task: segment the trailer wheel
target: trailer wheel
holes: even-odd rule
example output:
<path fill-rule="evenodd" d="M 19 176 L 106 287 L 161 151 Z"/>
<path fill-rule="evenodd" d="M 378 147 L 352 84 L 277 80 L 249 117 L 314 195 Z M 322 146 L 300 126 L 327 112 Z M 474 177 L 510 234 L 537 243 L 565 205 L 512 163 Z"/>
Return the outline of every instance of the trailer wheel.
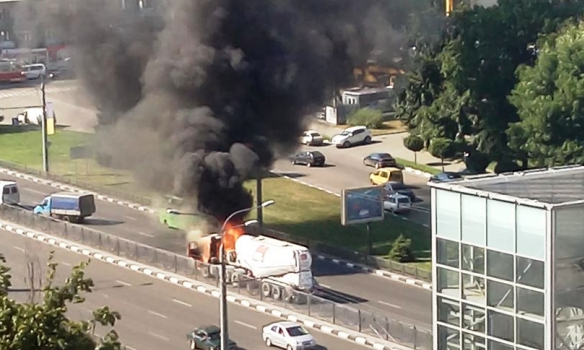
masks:
<path fill-rule="evenodd" d="M 258 294 L 258 289 L 259 286 L 257 281 L 255 280 L 248 280 L 246 283 L 246 288 L 248 292 L 249 293 L 254 296 Z"/>
<path fill-rule="evenodd" d="M 272 289 L 270 284 L 265 282 L 263 282 L 261 287 L 262 291 L 262 295 L 265 297 L 269 297 Z"/>
<path fill-rule="evenodd" d="M 278 286 L 273 286 L 272 291 L 272 295 L 273 299 L 278 300 L 280 300 L 282 296 L 282 291 L 280 287 Z"/>
<path fill-rule="evenodd" d="M 66 222 L 71 222 L 71 218 L 68 216 L 63 216 L 63 220 Z"/>
<path fill-rule="evenodd" d="M 200 268 L 201 275 L 205 278 L 209 278 L 210 277 L 210 273 L 209 268 L 208 266 L 203 266 L 205 267 Z"/>

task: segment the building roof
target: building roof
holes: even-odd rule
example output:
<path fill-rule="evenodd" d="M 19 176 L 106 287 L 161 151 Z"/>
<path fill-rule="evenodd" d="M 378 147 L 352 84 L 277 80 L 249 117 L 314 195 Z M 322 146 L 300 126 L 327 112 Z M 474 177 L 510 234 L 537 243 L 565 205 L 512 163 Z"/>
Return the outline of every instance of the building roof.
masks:
<path fill-rule="evenodd" d="M 528 205 L 550 208 L 555 205 L 578 202 L 584 202 L 584 166 L 566 166 L 556 168 L 529 170 L 521 172 L 503 174 L 497 175 L 493 174 L 468 177 L 464 180 L 446 183 L 430 183 L 431 187 L 472 194 L 490 198 L 497 197 L 502 200 L 521 203 Z"/>

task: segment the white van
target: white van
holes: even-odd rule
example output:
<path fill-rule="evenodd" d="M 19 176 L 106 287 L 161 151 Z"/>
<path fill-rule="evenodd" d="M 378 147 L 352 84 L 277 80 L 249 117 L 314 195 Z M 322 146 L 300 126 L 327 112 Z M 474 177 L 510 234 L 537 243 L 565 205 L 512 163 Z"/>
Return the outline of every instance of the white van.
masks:
<path fill-rule="evenodd" d="M 16 182 L 12 181 L 4 180 L 0 180 L 0 194 L 1 192 L 0 200 L 0 204 L 4 204 L 13 205 L 20 203 L 20 195 L 18 187 Z"/>
<path fill-rule="evenodd" d="M 28 79 L 37 79 L 41 77 L 42 76 L 46 76 L 46 68 L 44 64 L 29 64 L 31 65 L 27 65 L 23 66 L 23 73 L 26 77 Z"/>

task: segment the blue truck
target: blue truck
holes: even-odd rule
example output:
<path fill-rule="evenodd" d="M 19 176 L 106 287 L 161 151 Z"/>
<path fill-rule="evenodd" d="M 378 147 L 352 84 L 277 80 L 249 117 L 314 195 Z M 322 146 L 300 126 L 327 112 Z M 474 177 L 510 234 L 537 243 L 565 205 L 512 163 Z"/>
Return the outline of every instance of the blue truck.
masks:
<path fill-rule="evenodd" d="M 86 217 L 90 217 L 96 210 L 94 195 L 92 194 L 81 194 L 61 192 L 52 194 L 44 198 L 42 202 L 33 209 L 34 214 L 44 215 L 53 217 L 62 220 L 77 223 L 81 223 Z"/>

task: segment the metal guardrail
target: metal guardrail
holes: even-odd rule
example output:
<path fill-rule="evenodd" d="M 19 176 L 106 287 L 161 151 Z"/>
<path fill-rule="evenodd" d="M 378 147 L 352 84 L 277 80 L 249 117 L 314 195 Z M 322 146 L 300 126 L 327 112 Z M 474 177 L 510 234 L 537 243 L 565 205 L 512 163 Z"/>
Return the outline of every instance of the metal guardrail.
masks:
<path fill-rule="evenodd" d="M 350 250 L 340 247 L 331 246 L 327 244 L 313 240 L 306 239 L 275 230 L 268 230 L 274 237 L 297 243 L 309 247 L 313 251 L 319 252 L 343 259 L 400 274 L 431 283 L 432 281 L 432 274 L 430 270 L 422 269 L 414 266 L 372 256 L 368 256 L 359 252 Z M 128 193 L 103 186 L 95 185 L 87 182 L 79 181 L 70 177 L 62 176 L 44 172 L 40 170 L 0 160 L 0 166 L 5 168 L 58 182 L 69 184 L 73 186 L 86 189 L 90 191 L 135 203 L 147 206 L 152 204 L 152 200 L 149 198 Z"/>
<path fill-rule="evenodd" d="M 291 290 L 282 290 L 282 297 L 277 300 L 271 297 L 264 296 L 261 290 L 259 281 L 249 280 L 241 280 L 236 284 L 229 284 L 229 291 L 241 294 L 284 308 L 297 312 L 356 331 L 417 349 L 432 349 L 432 336 L 431 332 L 419 330 L 415 327 L 392 319 L 387 316 L 367 311 L 351 305 L 345 305 L 333 302 L 316 294 L 308 294 Z M 208 265 L 183 256 L 81 226 L 34 214 L 16 207 L 0 205 L 0 219 L 63 238 L 110 252 L 114 255 L 131 259 L 200 281 L 218 286 L 219 282 L 217 278 L 213 277 L 207 278 L 202 275 L 206 268 L 219 268 L 215 265 Z"/>

